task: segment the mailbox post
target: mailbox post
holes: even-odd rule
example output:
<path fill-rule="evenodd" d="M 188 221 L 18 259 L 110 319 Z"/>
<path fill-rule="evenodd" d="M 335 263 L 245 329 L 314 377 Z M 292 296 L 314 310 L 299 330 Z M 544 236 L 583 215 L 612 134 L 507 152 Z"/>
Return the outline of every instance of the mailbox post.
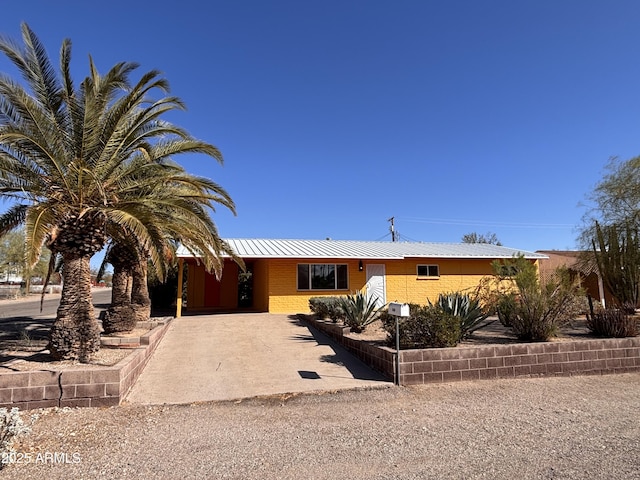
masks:
<path fill-rule="evenodd" d="M 410 316 L 410 312 L 409 305 L 405 303 L 405 304 L 390 302 L 388 309 L 388 314 L 395 316 L 396 328 L 396 366 L 395 384 L 400 386 L 400 351 L 399 328 L 399 321 L 401 317 L 405 318 Z"/>

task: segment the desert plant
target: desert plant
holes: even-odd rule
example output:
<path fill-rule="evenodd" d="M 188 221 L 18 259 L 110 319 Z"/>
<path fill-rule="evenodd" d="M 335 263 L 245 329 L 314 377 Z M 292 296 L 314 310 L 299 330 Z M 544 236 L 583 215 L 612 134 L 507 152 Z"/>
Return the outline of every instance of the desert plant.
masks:
<path fill-rule="evenodd" d="M 410 317 L 400 320 L 399 327 L 399 341 L 401 349 L 416 348 L 447 347 L 456 346 L 460 338 L 460 319 L 438 307 L 433 305 L 426 306 L 410 305 Z M 389 345 L 395 345 L 395 317 L 386 313 L 381 315 L 383 326 L 388 335 L 388 341 Z"/>
<path fill-rule="evenodd" d="M 344 313 L 341 307 L 340 301 L 340 297 L 330 296 L 332 297 L 313 297 L 309 299 L 310 310 L 320 319 L 329 318 L 335 323 L 344 318 Z"/>
<path fill-rule="evenodd" d="M 3 407 L 0 410 L 0 455 L 3 461 L 0 464 L 0 470 L 9 463 L 5 459 L 11 460 L 10 454 L 14 451 L 13 446 L 13 441 L 18 437 L 26 434 L 30 432 L 30 426 L 24 422 L 17 407 L 14 407 L 9 410 Z M 35 420 L 36 416 L 32 416 L 32 421 Z"/>
<path fill-rule="evenodd" d="M 472 294 L 473 298 L 477 298 L 481 306 L 485 311 L 497 314 L 498 318 L 503 325 L 510 326 L 510 319 L 513 313 L 517 299 L 517 288 L 515 284 L 514 277 L 517 273 L 513 258 L 501 261 L 496 261 L 492 263 L 494 274 L 482 278 Z"/>
<path fill-rule="evenodd" d="M 328 311 L 326 302 L 325 297 L 311 297 L 309 300 L 309 305 L 310 309 L 316 316 L 316 318 L 321 319 L 328 317 Z"/>
<path fill-rule="evenodd" d="M 344 320 L 344 312 L 341 306 L 340 297 L 330 297 L 327 301 L 327 305 L 328 315 L 331 320 L 335 323 L 339 320 Z"/>
<path fill-rule="evenodd" d="M 458 318 L 460 323 L 460 336 L 459 341 L 463 340 L 475 331 L 488 325 L 494 321 L 485 322 L 489 314 L 483 311 L 479 300 L 471 297 L 470 295 L 458 292 L 450 293 L 440 294 L 436 302 L 437 306 L 444 311 Z"/>
<path fill-rule="evenodd" d="M 380 311 L 378 318 L 381 322 L 384 329 L 388 332 L 395 332 L 395 328 L 396 316 L 389 314 L 387 309 Z M 418 304 L 409 303 L 410 315 L 412 316 L 422 307 Z M 406 320 L 400 320 L 404 322 Z"/>
<path fill-rule="evenodd" d="M 500 296 L 496 303 L 496 311 L 500 322 L 503 326 L 510 327 L 512 326 L 512 320 L 516 314 L 517 308 L 517 298 L 516 294 L 512 292 L 508 292 Z"/>
<path fill-rule="evenodd" d="M 604 282 L 615 298 L 619 306 L 627 313 L 633 314 L 640 300 L 640 241 L 638 231 L 628 223 L 622 227 L 614 225 L 602 227 L 596 221 L 595 226 L 595 239 L 591 241 L 600 274 Z"/>
<path fill-rule="evenodd" d="M 511 327 L 518 338 L 527 341 L 546 341 L 557 334 L 558 328 L 567 323 L 586 310 L 581 289 L 576 281 L 571 276 L 567 268 L 561 267 L 555 270 L 544 283 L 540 283 L 537 266 L 519 255 L 505 264 L 513 266 L 513 281 L 518 292 L 518 296 L 513 314 L 510 319 Z"/>
<path fill-rule="evenodd" d="M 339 297 L 339 305 L 343 312 L 345 325 L 350 327 L 352 333 L 361 333 L 365 328 L 376 320 L 378 315 L 384 307 L 377 307 L 378 298 L 374 296 L 367 296 L 361 290 L 352 295 L 348 295 L 344 297 Z"/>
<path fill-rule="evenodd" d="M 630 337 L 638 335 L 638 327 L 636 318 L 627 314 L 621 309 L 607 309 L 603 311 L 587 315 L 587 325 L 590 331 L 595 335 L 605 337 L 613 337 L 615 338 Z"/>

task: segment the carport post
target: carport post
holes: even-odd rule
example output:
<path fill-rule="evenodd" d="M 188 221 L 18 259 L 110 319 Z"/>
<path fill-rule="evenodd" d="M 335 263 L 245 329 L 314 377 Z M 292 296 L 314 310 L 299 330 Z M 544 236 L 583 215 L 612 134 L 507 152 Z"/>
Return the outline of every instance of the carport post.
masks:
<path fill-rule="evenodd" d="M 178 281 L 177 290 L 176 309 L 176 313 L 175 318 L 181 318 L 182 303 L 182 299 L 183 269 L 183 265 L 184 261 L 183 258 L 178 258 Z"/>

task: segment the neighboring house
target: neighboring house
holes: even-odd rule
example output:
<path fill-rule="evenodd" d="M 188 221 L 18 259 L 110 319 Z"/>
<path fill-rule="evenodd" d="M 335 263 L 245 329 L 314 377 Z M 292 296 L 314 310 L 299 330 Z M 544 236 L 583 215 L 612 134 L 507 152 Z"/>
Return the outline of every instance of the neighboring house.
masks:
<path fill-rule="evenodd" d="M 534 262 L 547 258 L 543 254 L 523 251 L 489 244 L 465 244 L 347 241 L 328 240 L 226 239 L 227 243 L 245 263 L 248 273 L 244 275 L 234 261 L 226 260 L 220 282 L 206 272 L 198 260 L 182 247 L 178 253 L 181 278 L 183 266 L 187 265 L 187 307 L 189 311 L 212 310 L 234 311 L 240 309 L 276 313 L 298 313 L 309 312 L 309 297 L 344 295 L 363 289 L 370 295 L 375 295 L 381 304 L 392 301 L 425 304 L 427 299 L 434 301 L 441 292 L 472 290 L 477 287 L 482 278 L 493 273 L 491 264 L 494 260 L 511 258 L 519 253 Z M 180 315 L 181 303 L 179 299 L 177 316 Z"/>
<path fill-rule="evenodd" d="M 0 272 L 0 284 L 21 284 L 23 280 L 22 276 L 16 274 L 12 272 L 3 272 L 5 273 Z"/>
<path fill-rule="evenodd" d="M 600 302 L 604 307 L 606 304 L 613 305 L 613 298 L 610 292 L 604 285 L 599 273 L 593 252 L 575 251 L 547 250 L 538 250 L 537 253 L 547 256 L 547 258 L 540 261 L 539 265 L 540 271 L 540 275 L 543 279 L 553 273 L 554 270 L 561 266 L 567 267 L 571 273 L 579 278 L 581 285 L 592 299 Z"/>

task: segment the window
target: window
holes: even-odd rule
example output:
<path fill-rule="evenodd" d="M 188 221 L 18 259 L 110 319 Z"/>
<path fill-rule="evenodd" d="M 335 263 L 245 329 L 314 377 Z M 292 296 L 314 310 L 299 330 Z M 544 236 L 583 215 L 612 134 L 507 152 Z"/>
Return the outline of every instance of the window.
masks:
<path fill-rule="evenodd" d="M 417 265 L 417 277 L 439 277 L 439 265 Z"/>
<path fill-rule="evenodd" d="M 344 290 L 348 289 L 348 276 L 346 264 L 298 264 L 297 269 L 297 285 L 299 290 Z"/>

